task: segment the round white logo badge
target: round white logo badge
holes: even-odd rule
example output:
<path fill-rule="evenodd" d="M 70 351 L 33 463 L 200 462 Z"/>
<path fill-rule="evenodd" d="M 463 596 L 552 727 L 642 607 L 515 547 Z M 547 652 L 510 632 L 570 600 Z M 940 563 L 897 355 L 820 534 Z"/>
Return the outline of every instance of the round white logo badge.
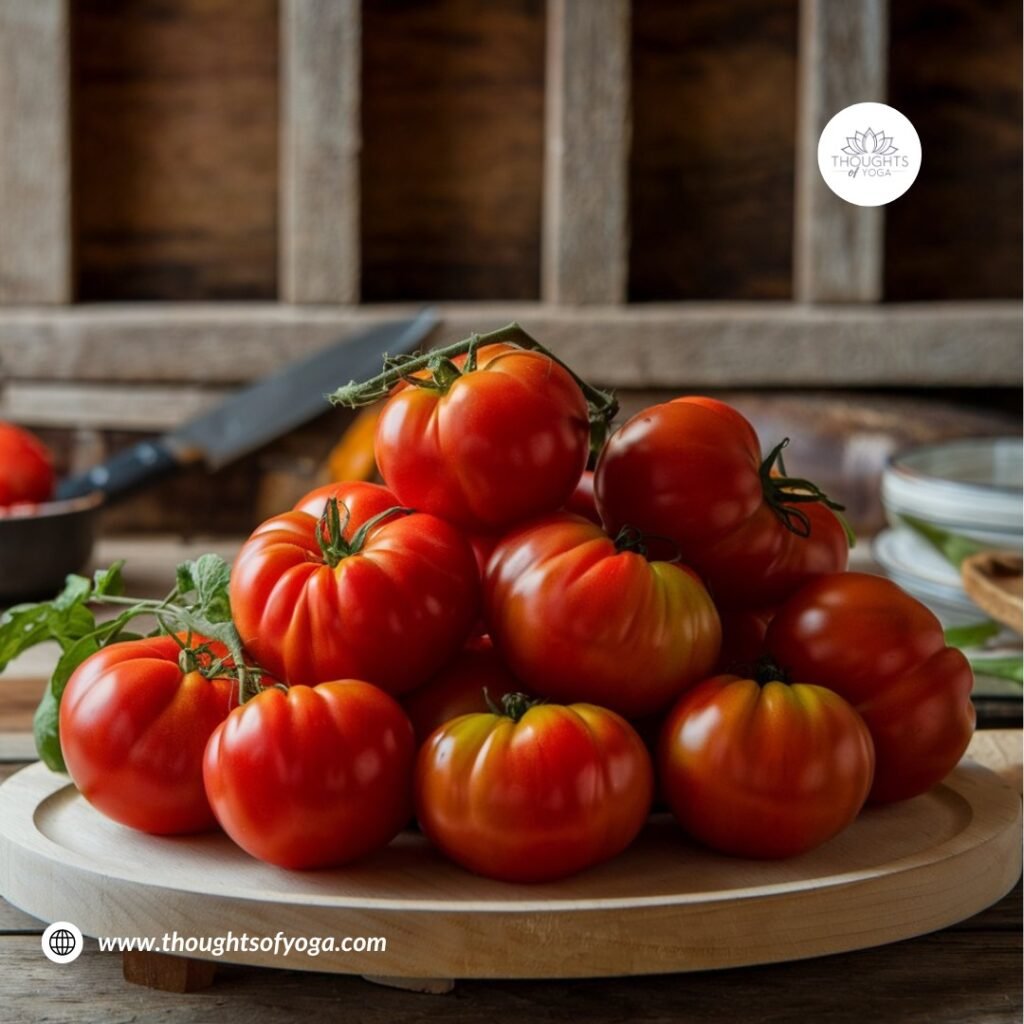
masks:
<path fill-rule="evenodd" d="M 41 938 L 42 951 L 48 959 L 55 963 L 64 964 L 74 961 L 81 953 L 84 945 L 82 933 L 78 927 L 72 923 L 64 921 L 51 923 L 44 931 Z"/>
<path fill-rule="evenodd" d="M 920 139 L 912 123 L 899 111 L 885 104 L 870 102 L 862 102 L 846 107 L 833 116 L 821 134 L 817 153 L 820 172 L 829 188 L 842 199 L 859 206 L 878 206 L 887 204 L 905 193 L 915 181 L 921 166 L 922 156 Z"/>

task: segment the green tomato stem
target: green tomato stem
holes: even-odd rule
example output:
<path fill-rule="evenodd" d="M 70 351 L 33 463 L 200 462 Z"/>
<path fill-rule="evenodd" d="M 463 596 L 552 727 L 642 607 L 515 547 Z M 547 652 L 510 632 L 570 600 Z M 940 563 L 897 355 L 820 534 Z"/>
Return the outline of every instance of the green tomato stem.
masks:
<path fill-rule="evenodd" d="M 585 381 L 564 362 L 530 335 L 518 323 L 514 322 L 492 332 L 473 335 L 456 343 L 416 355 L 386 359 L 383 372 L 364 382 L 352 382 L 337 389 L 328 396 L 332 404 L 355 408 L 375 402 L 389 395 L 392 389 L 403 381 L 444 390 L 452 383 L 451 374 L 444 369 L 455 357 L 470 353 L 464 372 L 472 372 L 475 368 L 475 352 L 483 345 L 506 343 L 526 350 L 539 352 L 551 359 L 568 372 L 580 388 L 587 402 L 591 429 L 591 450 L 600 450 L 607 436 L 609 425 L 619 409 L 614 393 L 596 388 Z M 423 369 L 431 370 L 433 379 L 427 381 L 411 380 L 411 375 Z M 442 380 L 436 380 L 440 368 Z"/>

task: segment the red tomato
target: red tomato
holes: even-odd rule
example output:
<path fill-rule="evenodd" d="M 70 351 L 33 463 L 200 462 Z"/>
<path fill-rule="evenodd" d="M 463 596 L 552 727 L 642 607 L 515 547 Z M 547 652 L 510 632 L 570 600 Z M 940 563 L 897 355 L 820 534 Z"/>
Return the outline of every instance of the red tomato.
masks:
<path fill-rule="evenodd" d="M 768 626 L 774 614 L 775 609 L 725 609 L 720 614 L 722 629 L 722 642 L 720 655 L 717 663 L 719 673 L 740 674 L 752 671 L 765 652 L 765 638 Z"/>
<path fill-rule="evenodd" d="M 774 471 L 781 447 L 763 462 L 759 441 L 752 427 L 733 407 L 709 398 L 680 398 L 648 409 L 633 417 L 608 441 L 597 466 L 595 484 L 599 512 L 610 533 L 626 525 L 673 542 L 684 561 L 697 571 L 720 606 L 760 608 L 778 604 L 815 575 L 846 569 L 849 543 L 842 523 L 828 506 L 824 495 L 806 481 L 777 476 Z"/>
<path fill-rule="evenodd" d="M 504 345 L 489 345 L 477 351 L 477 370 L 462 372 L 451 362 L 439 387 L 406 386 L 390 398 L 378 422 L 375 451 L 383 479 L 403 503 L 478 532 L 495 532 L 532 516 L 557 509 L 565 503 L 578 482 L 588 457 L 589 429 L 587 402 L 570 373 L 545 355 Z"/>
<path fill-rule="evenodd" d="M 830 839 L 854 820 L 864 803 L 871 786 L 874 758 L 871 739 L 863 721 L 848 703 L 832 691 L 816 685 L 770 681 L 763 684 L 727 674 L 705 681 L 684 695 L 666 719 L 659 744 L 658 761 L 661 786 L 675 817 L 691 836 L 719 852 L 745 857 L 776 858 L 798 855 Z"/>
<path fill-rule="evenodd" d="M 565 506 L 566 511 L 579 515 L 598 525 L 601 525 L 600 516 L 597 509 L 594 491 L 594 473 L 588 470 L 583 473 L 580 480 Z"/>
<path fill-rule="evenodd" d="M 479 613 L 479 578 L 472 550 L 454 527 L 431 515 L 397 513 L 375 524 L 350 519 L 341 539 L 327 540 L 328 523 L 301 511 L 291 511 L 264 522 L 240 550 L 231 573 L 230 596 L 234 619 L 245 646 L 259 665 L 288 684 L 314 684 L 342 678 L 364 678 L 396 695 L 422 684 L 457 653 Z"/>
<path fill-rule="evenodd" d="M 871 801 L 886 802 L 917 796 L 943 779 L 960 760 L 974 731 L 975 713 L 970 697 L 973 681 L 970 665 L 961 651 L 946 646 L 942 626 L 931 611 L 886 578 L 861 573 L 830 574 L 807 585 L 779 609 L 768 630 L 765 644 L 773 658 L 795 678 L 811 678 L 840 694 L 858 710 L 870 729 L 878 759 Z"/>
<path fill-rule="evenodd" d="M 0 506 L 7 506 L 19 503 L 36 503 L 49 501 L 53 497 L 55 476 L 51 454 L 38 438 L 29 432 L 11 424 L 0 422 Z"/>
<path fill-rule="evenodd" d="M 631 843 L 647 818 L 652 798 L 653 773 L 646 747 L 627 722 L 610 711 L 589 704 L 529 706 L 528 700 L 514 695 L 505 700 L 506 714 L 481 713 L 462 716 L 439 728 L 420 748 L 415 769 L 415 807 L 422 831 L 446 856 L 479 875 L 514 882 L 540 882 L 564 877 L 614 857 Z"/>
<path fill-rule="evenodd" d="M 319 519 L 323 514 L 329 499 L 334 498 L 348 509 L 351 524 L 360 524 L 391 508 L 400 507 L 401 504 L 391 491 L 381 485 L 362 481 L 341 481 L 327 484 L 311 490 L 293 506 L 293 510 L 304 512 Z M 349 525 L 348 535 L 354 532 L 355 526 Z"/>
<path fill-rule="evenodd" d="M 463 714 L 490 711 L 487 700 L 497 705 L 506 694 L 520 691 L 523 687 L 498 656 L 489 637 L 483 636 L 469 641 L 461 652 L 426 684 L 404 697 L 402 704 L 412 723 L 418 740 L 422 741 L 440 726 Z"/>
<path fill-rule="evenodd" d="M 411 782 L 415 746 L 411 725 L 396 701 L 378 688 L 362 681 L 346 680 L 287 689 L 268 689 L 236 709 L 211 736 L 204 759 L 204 779 L 210 802 L 222 827 L 239 846 L 255 857 L 286 868 L 301 869 L 333 866 L 355 860 L 387 844 L 408 821 L 411 810 Z"/>
<path fill-rule="evenodd" d="M 61 747 L 70 776 L 85 798 L 103 814 L 124 825 L 154 834 L 181 834 L 211 829 L 216 824 L 204 791 L 202 775 L 203 751 L 210 735 L 229 713 L 237 694 L 237 681 L 224 677 L 205 678 L 211 658 L 201 653 L 195 670 L 182 671 L 180 646 L 171 636 L 113 643 L 85 660 L 70 677 L 62 697 L 59 715 Z M 211 643 L 210 648 L 217 659 L 227 653 L 221 644 Z M 193 638 L 193 647 L 207 642 Z"/>
<path fill-rule="evenodd" d="M 597 526 L 569 513 L 557 513 L 514 531 L 497 546 L 488 566 L 485 588 L 486 615 L 495 644 L 512 671 L 532 691 L 558 701 L 584 700 L 605 706 L 633 719 L 664 709 L 686 688 L 706 676 L 715 663 L 721 642 L 718 615 L 702 583 L 686 567 L 648 559 L 630 546 L 643 548 L 634 535 L 614 541 Z"/>

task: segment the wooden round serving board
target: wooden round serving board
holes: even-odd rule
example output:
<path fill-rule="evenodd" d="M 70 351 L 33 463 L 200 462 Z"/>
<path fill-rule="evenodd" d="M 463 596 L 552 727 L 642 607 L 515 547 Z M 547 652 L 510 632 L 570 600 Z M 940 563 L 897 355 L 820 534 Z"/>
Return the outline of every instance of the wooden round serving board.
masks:
<path fill-rule="evenodd" d="M 866 811 L 848 831 L 812 853 L 782 862 L 755 862 L 718 856 L 689 844 L 668 817 L 654 816 L 637 844 L 614 861 L 562 882 L 531 886 L 497 883 L 470 875 L 442 859 L 416 833 L 404 833 L 376 857 L 342 870 L 290 873 L 251 859 L 221 834 L 161 840 L 119 827 L 90 808 L 65 778 L 38 764 L 20 771 L 0 787 L 0 891 L 12 903 L 45 920 L 69 920 L 93 936 L 217 936 L 229 932 L 254 936 L 384 936 L 387 952 L 306 954 L 230 953 L 223 960 L 297 969 L 407 978 L 527 978 L 626 975 L 696 970 L 804 958 L 881 944 L 939 929 L 981 911 L 1009 891 L 1021 873 L 1020 798 L 1015 790 L 986 769 L 965 760 L 942 786 L 910 802 Z"/>

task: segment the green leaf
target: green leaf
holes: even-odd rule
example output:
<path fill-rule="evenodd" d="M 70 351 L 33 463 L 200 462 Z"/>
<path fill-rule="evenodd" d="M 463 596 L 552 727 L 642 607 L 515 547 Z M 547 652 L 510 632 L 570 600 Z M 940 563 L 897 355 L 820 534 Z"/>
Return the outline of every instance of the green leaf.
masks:
<path fill-rule="evenodd" d="M 987 658 L 975 658 L 969 659 L 971 666 L 975 673 L 986 676 L 1004 679 L 1024 685 L 1024 659 L 1017 657 Z"/>
<path fill-rule="evenodd" d="M 61 611 L 49 610 L 47 616 L 48 626 L 52 639 L 56 640 L 65 651 L 83 636 L 87 635 L 97 629 L 94 614 L 84 605 L 78 604 Z"/>
<path fill-rule="evenodd" d="M 80 605 L 89 598 L 92 591 L 92 581 L 85 577 L 75 574 L 71 574 L 66 577 L 64 589 L 51 603 L 54 609 L 61 611 L 70 609 L 76 605 Z"/>
<path fill-rule="evenodd" d="M 1000 625 L 990 620 L 965 625 L 952 627 L 945 630 L 945 640 L 947 645 L 962 648 L 978 647 L 1001 632 Z"/>
<path fill-rule="evenodd" d="M 15 657 L 37 644 L 50 639 L 48 616 L 48 608 L 41 604 L 14 606 L 0 618 L 0 672 Z"/>
<path fill-rule="evenodd" d="M 67 772 L 60 744 L 59 733 L 59 700 L 55 697 L 51 688 L 46 687 L 42 699 L 36 710 L 33 721 L 36 749 L 41 760 L 53 771 Z"/>
<path fill-rule="evenodd" d="M 965 559 L 987 549 L 985 545 L 965 537 L 952 533 L 913 517 L 903 515 L 899 518 L 930 543 L 958 570 Z"/>
<path fill-rule="evenodd" d="M 204 554 L 195 560 L 183 563 L 178 566 L 176 575 L 179 594 L 186 598 L 195 595 L 190 608 L 199 616 L 212 622 L 228 622 L 231 618 L 228 594 L 230 575 L 230 567 L 224 559 L 214 554 Z"/>
<path fill-rule="evenodd" d="M 124 591 L 124 586 L 122 572 L 125 560 L 118 560 L 105 570 L 97 570 L 94 575 L 93 592 L 95 596 L 121 596 Z"/>

